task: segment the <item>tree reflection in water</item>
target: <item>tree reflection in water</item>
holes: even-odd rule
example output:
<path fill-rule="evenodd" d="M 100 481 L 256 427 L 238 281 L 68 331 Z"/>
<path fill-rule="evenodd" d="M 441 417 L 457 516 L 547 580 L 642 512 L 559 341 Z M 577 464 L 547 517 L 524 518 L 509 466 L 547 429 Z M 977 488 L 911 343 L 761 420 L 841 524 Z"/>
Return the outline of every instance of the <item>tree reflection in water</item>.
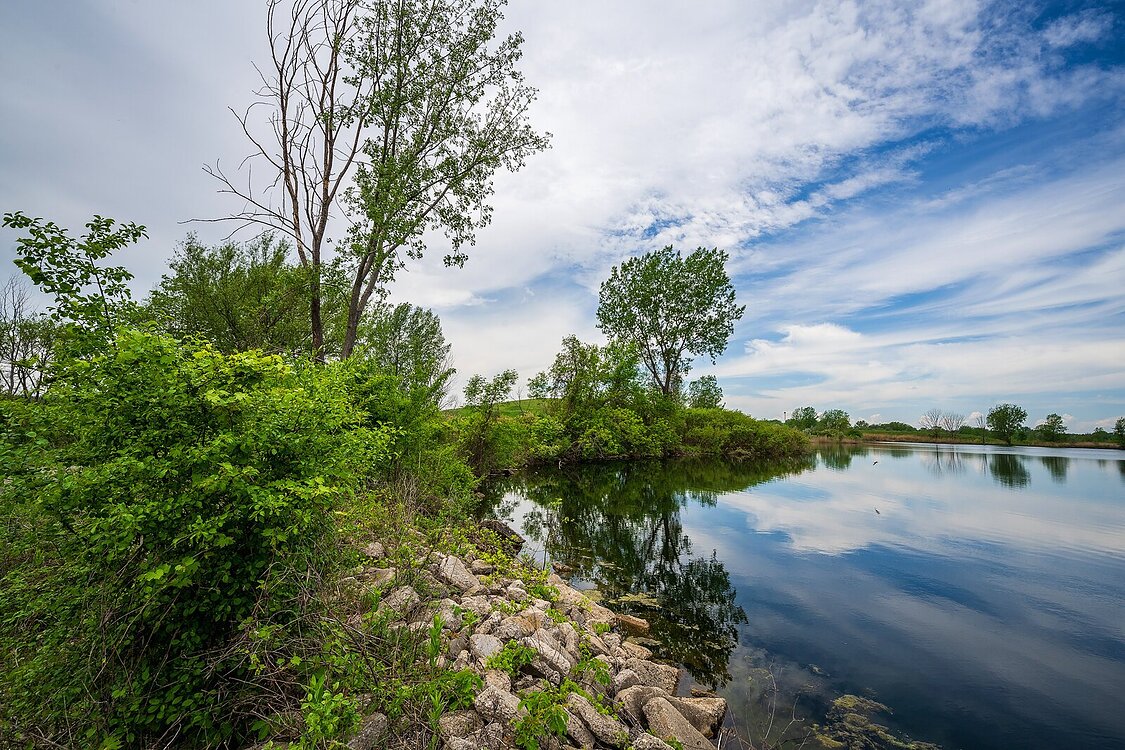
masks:
<path fill-rule="evenodd" d="M 1021 455 L 997 453 L 989 457 L 989 470 L 994 479 L 999 483 L 1007 487 L 1018 488 L 1026 486 L 1030 483 L 1030 474 L 1025 464 L 1025 457 Z"/>
<path fill-rule="evenodd" d="M 814 458 L 780 463 L 747 462 L 733 463 L 682 461 L 602 464 L 573 470 L 543 470 L 500 480 L 488 492 L 494 501 L 513 491 L 525 497 L 536 506 L 522 519 L 523 531 L 546 551 L 550 558 L 573 567 L 575 576 L 594 585 L 617 611 L 648 618 L 662 657 L 682 663 L 697 682 L 719 687 L 730 680 L 729 659 L 738 641 L 738 625 L 748 622 L 746 612 L 736 602 L 728 570 L 713 554 L 696 555 L 681 525 L 681 510 L 691 504 L 714 505 L 719 493 L 738 491 L 769 480 L 815 467 Z"/>

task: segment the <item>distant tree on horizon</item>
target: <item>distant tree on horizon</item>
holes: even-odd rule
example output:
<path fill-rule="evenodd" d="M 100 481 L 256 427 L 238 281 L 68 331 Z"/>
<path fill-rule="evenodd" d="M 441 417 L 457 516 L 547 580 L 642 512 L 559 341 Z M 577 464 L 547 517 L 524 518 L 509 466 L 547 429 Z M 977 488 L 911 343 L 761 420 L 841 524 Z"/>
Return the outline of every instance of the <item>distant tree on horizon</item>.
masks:
<path fill-rule="evenodd" d="M 1005 441 L 1008 445 L 1012 444 L 1013 436 L 1022 429 L 1023 422 L 1027 417 L 1027 412 L 1023 407 L 1009 403 L 995 405 L 987 414 L 987 423 L 990 429 Z"/>

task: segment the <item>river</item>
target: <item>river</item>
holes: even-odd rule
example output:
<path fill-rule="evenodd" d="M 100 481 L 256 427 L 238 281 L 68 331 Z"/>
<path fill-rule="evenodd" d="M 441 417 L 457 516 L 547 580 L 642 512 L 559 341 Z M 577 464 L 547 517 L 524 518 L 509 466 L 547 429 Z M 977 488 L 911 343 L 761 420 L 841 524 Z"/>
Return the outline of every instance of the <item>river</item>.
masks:
<path fill-rule="evenodd" d="M 807 459 L 783 463 L 689 461 L 604 464 L 536 471 L 504 480 L 490 489 L 496 513 L 526 535 L 531 553 L 573 567 L 573 581 L 615 608 L 649 619 L 657 656 L 683 664 L 688 677 L 680 687 L 711 687 L 729 699 L 730 746 L 822 748 L 818 734 L 869 747 L 903 747 L 914 741 L 967 750 L 1011 748 L 1123 748 L 1125 736 L 1125 453 L 1109 450 L 1006 448 L 975 446 L 881 444 L 822 448 Z M 871 728 L 853 717 L 840 724 L 848 704 L 832 703 L 843 696 L 859 696 L 887 707 L 870 714 Z"/>

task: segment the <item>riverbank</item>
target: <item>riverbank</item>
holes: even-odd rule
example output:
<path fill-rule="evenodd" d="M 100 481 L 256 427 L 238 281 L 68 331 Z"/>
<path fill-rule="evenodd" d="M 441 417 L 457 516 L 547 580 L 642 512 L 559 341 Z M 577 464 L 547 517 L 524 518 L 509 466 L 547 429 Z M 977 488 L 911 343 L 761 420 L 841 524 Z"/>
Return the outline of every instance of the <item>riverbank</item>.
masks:
<path fill-rule="evenodd" d="M 923 444 L 977 445 L 983 446 L 1004 447 L 1076 448 L 1119 449 L 1119 445 L 1110 441 L 1098 441 L 1016 442 L 1010 445 L 1002 441 L 958 437 L 954 436 L 919 433 L 865 433 L 858 437 L 847 436 L 843 437 L 813 436 L 809 440 L 815 445 L 839 444 L 838 443 L 858 445 L 887 442 L 897 442 Z"/>
<path fill-rule="evenodd" d="M 426 714 L 400 710 L 402 703 L 371 695 L 345 745 L 351 750 L 428 747 L 455 750 L 518 748 L 606 748 L 642 750 L 713 750 L 727 707 L 724 699 L 697 689 L 692 695 L 678 695 L 683 676 L 680 667 L 658 663 L 649 649 L 633 640 L 649 631 L 646 620 L 614 612 L 586 597 L 556 574 L 531 566 L 515 557 L 523 539 L 495 521 L 435 541 L 414 530 L 365 545 L 360 564 L 341 580 L 341 602 L 355 603 L 345 620 L 348 628 L 382 631 L 390 637 L 418 643 L 419 670 L 413 684 L 394 687 L 400 695 L 432 694 Z M 301 747 L 292 731 L 281 728 L 258 749 Z M 456 683 L 455 695 L 446 697 L 436 685 Z M 373 682 L 368 686 L 373 695 L 390 687 Z"/>

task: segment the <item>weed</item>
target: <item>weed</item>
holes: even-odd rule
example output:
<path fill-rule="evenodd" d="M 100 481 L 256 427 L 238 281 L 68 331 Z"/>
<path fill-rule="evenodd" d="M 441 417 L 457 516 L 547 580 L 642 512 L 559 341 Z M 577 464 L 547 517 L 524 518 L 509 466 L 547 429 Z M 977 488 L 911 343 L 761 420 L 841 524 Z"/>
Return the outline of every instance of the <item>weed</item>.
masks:
<path fill-rule="evenodd" d="M 515 678 L 523 667 L 532 664 L 538 653 L 533 649 L 527 646 L 511 640 L 499 651 L 491 656 L 486 662 L 486 666 L 491 669 L 497 669 L 505 672 Z"/>

